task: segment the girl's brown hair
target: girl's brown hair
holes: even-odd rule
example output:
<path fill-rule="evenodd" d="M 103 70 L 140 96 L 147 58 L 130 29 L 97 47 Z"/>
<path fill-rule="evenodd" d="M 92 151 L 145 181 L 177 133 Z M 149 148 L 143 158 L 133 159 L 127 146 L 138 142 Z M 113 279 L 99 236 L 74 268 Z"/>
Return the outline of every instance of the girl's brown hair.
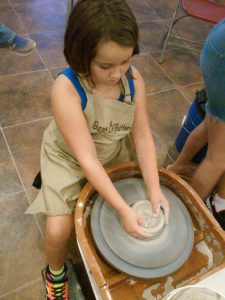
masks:
<path fill-rule="evenodd" d="M 126 1 L 122 0 L 78 0 L 73 9 L 68 20 L 68 22 L 64 40 L 64 53 L 67 61 L 71 68 L 78 73 L 86 75 L 90 75 L 90 62 L 95 57 L 98 44 L 103 41 L 113 41 L 124 47 L 134 47 L 133 54 L 139 54 L 138 39 L 138 27 L 134 16 Z"/>

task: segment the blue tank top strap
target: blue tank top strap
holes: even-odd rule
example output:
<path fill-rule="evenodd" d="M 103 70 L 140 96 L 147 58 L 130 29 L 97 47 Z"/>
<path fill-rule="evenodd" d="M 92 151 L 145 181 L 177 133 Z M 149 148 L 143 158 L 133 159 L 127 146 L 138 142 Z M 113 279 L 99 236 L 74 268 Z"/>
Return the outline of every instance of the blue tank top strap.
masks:
<path fill-rule="evenodd" d="M 87 102 L 87 97 L 85 91 L 80 83 L 80 82 L 76 74 L 71 68 L 72 67 L 67 67 L 59 73 L 64 75 L 71 81 L 78 93 L 81 99 L 82 103 L 82 109 L 84 110 L 86 108 Z"/>
<path fill-rule="evenodd" d="M 87 98 L 86 93 L 81 84 L 76 74 L 71 68 L 72 67 L 67 67 L 58 74 L 63 74 L 71 81 L 73 85 L 76 89 L 81 99 L 82 103 L 82 107 L 83 111 L 86 107 L 87 103 Z M 134 82 L 133 78 L 129 75 L 128 77 L 128 81 L 130 90 L 131 100 L 133 102 L 135 90 L 134 87 Z M 119 101 L 124 101 L 124 96 L 122 93 L 119 98 Z M 129 71 L 132 72 L 132 68 L 130 67 L 129 66 Z"/>
<path fill-rule="evenodd" d="M 135 90 L 134 85 L 134 80 L 131 76 L 131 75 L 128 75 L 128 80 L 130 91 L 131 97 L 131 101 L 133 102 Z M 132 75 L 132 70 L 132 69 L 130 65 L 129 70 Z"/>
<path fill-rule="evenodd" d="M 134 81 L 130 74 L 128 74 L 127 77 L 128 82 L 130 91 L 131 101 L 132 102 L 133 102 L 135 90 L 134 85 Z M 121 93 L 119 98 L 118 100 L 122 102 L 124 102 L 124 99 L 125 97 L 123 93 Z M 129 73 L 133 74 L 132 73 L 132 69 L 130 65 L 129 69 Z"/>

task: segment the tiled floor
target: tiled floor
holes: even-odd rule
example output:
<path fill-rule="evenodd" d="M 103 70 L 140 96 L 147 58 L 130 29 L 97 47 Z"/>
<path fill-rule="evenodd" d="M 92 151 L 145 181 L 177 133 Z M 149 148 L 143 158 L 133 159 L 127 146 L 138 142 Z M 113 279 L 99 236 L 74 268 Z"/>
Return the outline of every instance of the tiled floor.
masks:
<path fill-rule="evenodd" d="M 46 263 L 43 247 L 43 217 L 24 215 L 24 211 L 33 200 L 37 192 L 31 186 L 34 176 L 39 169 L 39 156 L 42 134 L 44 129 L 51 119 L 51 112 L 49 100 L 50 91 L 54 77 L 60 69 L 65 67 L 66 63 L 63 54 L 63 34 L 65 26 L 66 12 L 66 0 L 0 0 L 0 20 L 21 34 L 30 36 L 37 41 L 37 49 L 30 55 L 25 57 L 17 56 L 11 52 L 1 51 L 0 60 L 0 196 L 0 299 L 44 299 L 44 289 L 40 272 Z M 163 161 L 167 151 L 177 134 L 183 117 L 194 96 L 195 90 L 200 89 L 203 85 L 199 67 L 199 61 L 198 54 L 170 47 L 166 54 L 164 63 L 160 66 L 158 62 L 160 51 L 161 41 L 173 12 L 177 0 L 128 0 L 137 18 L 140 29 L 140 42 L 141 54 L 133 59 L 133 63 L 137 66 L 142 73 L 146 81 L 149 118 L 157 149 L 159 166 Z M 187 19 L 176 29 L 179 34 L 204 40 L 211 26 L 202 22 L 193 21 Z"/>

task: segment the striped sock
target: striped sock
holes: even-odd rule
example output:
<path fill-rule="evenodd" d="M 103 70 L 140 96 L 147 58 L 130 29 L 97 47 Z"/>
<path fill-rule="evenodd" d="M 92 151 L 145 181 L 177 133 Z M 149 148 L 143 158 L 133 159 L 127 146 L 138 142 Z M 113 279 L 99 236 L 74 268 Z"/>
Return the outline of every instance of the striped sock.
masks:
<path fill-rule="evenodd" d="M 63 265 L 64 266 L 60 269 L 58 270 L 52 270 L 50 267 L 49 265 L 49 267 L 51 278 L 57 281 L 57 280 L 61 280 L 65 275 L 65 265 Z"/>
<path fill-rule="evenodd" d="M 63 267 L 59 270 L 52 270 L 49 266 L 49 268 L 50 273 L 49 274 L 52 280 L 53 282 L 54 280 L 53 287 L 58 291 L 57 294 L 54 296 L 61 296 L 63 291 L 61 288 L 63 287 L 65 283 L 64 284 L 64 279 L 66 279 L 66 268 L 64 264 Z M 60 283 L 57 283 L 58 282 Z"/>

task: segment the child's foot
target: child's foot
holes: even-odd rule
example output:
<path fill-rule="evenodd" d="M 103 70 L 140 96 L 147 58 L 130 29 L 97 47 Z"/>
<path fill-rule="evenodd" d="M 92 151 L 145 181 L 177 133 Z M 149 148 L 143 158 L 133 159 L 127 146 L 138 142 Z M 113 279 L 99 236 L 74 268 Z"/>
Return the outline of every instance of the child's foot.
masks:
<path fill-rule="evenodd" d="M 68 292 L 68 274 L 66 265 L 64 263 L 64 269 L 60 274 L 56 275 L 52 274 L 49 268 L 49 266 L 46 267 L 45 278 L 44 277 L 46 288 L 46 300 L 67 300 L 69 299 Z"/>
<path fill-rule="evenodd" d="M 197 166 L 193 164 L 189 164 L 181 165 L 178 166 L 174 164 L 171 164 L 167 166 L 167 169 L 172 172 L 178 175 L 189 177 L 193 177 L 194 173 L 195 173 Z"/>
<path fill-rule="evenodd" d="M 10 45 L 6 47 L 1 48 L 4 49 L 8 49 L 13 51 L 17 54 L 22 55 L 27 55 L 31 53 L 34 49 L 36 46 L 36 42 L 31 39 L 17 35 L 16 35 L 11 45 Z"/>
<path fill-rule="evenodd" d="M 214 197 L 216 196 L 210 195 L 209 197 L 205 199 L 205 203 L 207 207 L 213 215 L 217 221 L 223 229 L 224 231 L 225 229 L 225 209 L 217 210 L 215 204 Z"/>

